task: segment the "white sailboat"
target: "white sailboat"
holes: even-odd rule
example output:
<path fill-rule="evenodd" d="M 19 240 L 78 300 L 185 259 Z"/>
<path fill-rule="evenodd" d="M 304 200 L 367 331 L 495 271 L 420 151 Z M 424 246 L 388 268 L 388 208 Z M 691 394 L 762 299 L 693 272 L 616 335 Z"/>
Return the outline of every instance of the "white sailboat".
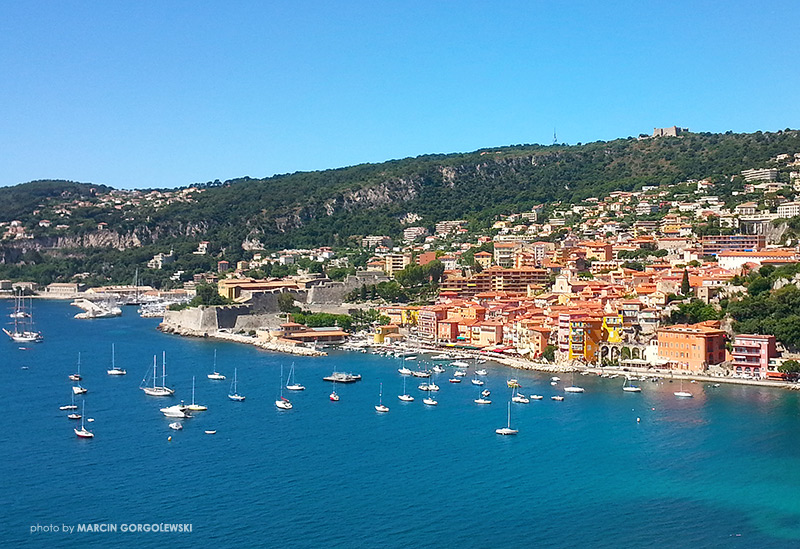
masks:
<path fill-rule="evenodd" d="M 683 380 L 681 380 L 681 386 L 680 390 L 673 393 L 675 397 L 684 398 L 691 398 L 694 396 L 691 392 L 683 390 Z"/>
<path fill-rule="evenodd" d="M 68 419 L 73 420 L 77 420 L 82 418 L 82 414 L 75 412 L 68 414 Z M 61 407 L 61 409 L 77 410 L 77 405 L 74 404 L 74 394 L 71 396 L 72 400 L 71 399 L 72 404 L 67 406 Z"/>
<path fill-rule="evenodd" d="M 287 384 L 286 386 L 287 390 L 298 391 L 305 390 L 305 387 L 297 383 L 294 376 L 295 370 L 295 366 L 293 362 L 289 374 L 287 378 Z"/>
<path fill-rule="evenodd" d="M 63 411 L 70 410 L 75 410 L 78 408 L 76 404 L 75 406 L 74 399 L 74 394 L 75 393 L 71 394 L 71 404 L 69 405 L 64 405 L 59 407 L 59 409 Z"/>
<path fill-rule="evenodd" d="M 85 414 L 85 403 L 84 401 L 83 406 L 81 420 L 81 429 L 74 428 L 74 431 L 77 436 L 81 438 L 93 438 L 94 434 L 90 431 L 85 428 L 84 418 Z"/>
<path fill-rule="evenodd" d="M 518 430 L 510 428 L 510 413 L 511 405 L 509 401 L 508 407 L 507 426 L 503 428 L 499 428 L 495 430 L 496 434 L 503 435 L 514 435 L 518 434 Z"/>
<path fill-rule="evenodd" d="M 216 370 L 217 358 L 217 352 L 215 348 L 214 353 L 214 368 L 213 373 L 207 375 L 207 378 L 211 380 L 225 380 L 226 376 L 220 373 Z"/>
<path fill-rule="evenodd" d="M 375 411 L 384 413 L 389 411 L 388 407 L 382 404 L 382 383 L 380 384 L 379 401 L 379 405 L 375 405 Z"/>
<path fill-rule="evenodd" d="M 245 396 L 238 394 L 237 390 L 238 384 L 238 370 L 239 369 L 235 368 L 234 379 L 232 383 L 230 393 L 229 391 L 228 398 L 231 400 L 240 402 L 245 400 Z"/>
<path fill-rule="evenodd" d="M 166 367 L 165 352 L 162 353 L 162 368 L 161 385 L 157 385 L 157 356 L 154 354 L 152 387 L 148 385 L 146 375 L 143 379 L 140 387 L 146 395 L 153 396 L 171 396 L 174 394 L 174 390 L 166 386 L 165 382 L 166 376 Z"/>
<path fill-rule="evenodd" d="M 567 387 L 564 388 L 564 392 L 569 393 L 581 393 L 585 392 L 584 388 L 575 385 L 574 382 L 574 369 L 572 373 L 572 377 L 571 386 Z"/>
<path fill-rule="evenodd" d="M 75 383 L 77 384 L 72 387 L 73 394 L 76 395 L 84 394 L 88 392 L 88 390 L 80 385 L 80 383 Z"/>
<path fill-rule="evenodd" d="M 410 402 L 414 400 L 414 397 L 408 394 L 406 390 L 406 377 L 403 378 L 404 383 L 403 388 L 403 394 L 398 396 L 399 400 L 406 402 Z"/>
<path fill-rule="evenodd" d="M 13 332 L 3 327 L 3 332 L 7 334 L 14 342 L 21 343 L 33 343 L 42 341 L 43 339 L 41 332 L 35 331 L 33 327 L 32 307 L 30 312 L 24 311 L 24 298 L 21 295 L 17 296 L 18 304 L 15 308 L 15 312 L 12 315 L 14 322 Z"/>
<path fill-rule="evenodd" d="M 431 391 L 429 386 L 428 395 L 427 397 L 423 399 L 423 403 L 426 405 L 431 406 L 436 406 L 438 405 L 438 401 L 436 401 L 431 395 Z"/>
<path fill-rule="evenodd" d="M 126 370 L 121 368 L 116 367 L 115 362 L 115 346 L 112 342 L 112 363 L 111 368 L 107 370 L 107 375 L 126 375 Z"/>
<path fill-rule="evenodd" d="M 195 399 L 195 376 L 193 376 L 192 387 L 192 402 L 187 408 L 192 411 L 206 411 L 208 406 L 196 404 Z"/>
<path fill-rule="evenodd" d="M 631 384 L 631 380 L 627 375 L 624 382 L 622 388 L 624 392 L 641 392 L 641 387 Z"/>
<path fill-rule="evenodd" d="M 69 375 L 69 379 L 73 381 L 78 381 L 82 380 L 82 376 L 80 374 L 81 357 L 81 353 L 79 351 L 78 353 L 77 372 Z"/>
<path fill-rule="evenodd" d="M 283 410 L 287 410 L 292 409 L 293 406 L 291 402 L 283 396 L 283 376 L 282 378 L 283 370 L 283 366 L 281 366 L 280 392 L 279 400 L 278 398 L 275 402 L 276 408 Z"/>

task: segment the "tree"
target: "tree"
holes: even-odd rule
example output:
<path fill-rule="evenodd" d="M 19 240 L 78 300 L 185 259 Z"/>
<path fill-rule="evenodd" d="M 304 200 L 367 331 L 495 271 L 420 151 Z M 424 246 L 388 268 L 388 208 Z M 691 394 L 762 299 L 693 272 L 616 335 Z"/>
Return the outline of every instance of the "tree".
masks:
<path fill-rule="evenodd" d="M 778 371 L 789 374 L 795 374 L 800 373 L 800 362 L 793 360 L 786 360 L 778 367 Z"/>
<path fill-rule="evenodd" d="M 292 294 L 287 292 L 284 292 L 279 294 L 277 299 L 279 310 L 286 313 L 293 312 L 297 308 L 294 306 L 295 298 Z"/>
<path fill-rule="evenodd" d="M 759 277 L 754 280 L 748 285 L 748 293 L 753 296 L 759 295 L 764 292 L 768 292 L 771 288 L 771 281 L 767 278 Z"/>
<path fill-rule="evenodd" d="M 681 285 L 681 294 L 685 296 L 688 295 L 691 289 L 688 272 L 685 268 L 684 270 Z"/>
<path fill-rule="evenodd" d="M 547 345 L 542 353 L 542 357 L 552 363 L 555 359 L 555 353 L 556 347 L 553 345 Z"/>

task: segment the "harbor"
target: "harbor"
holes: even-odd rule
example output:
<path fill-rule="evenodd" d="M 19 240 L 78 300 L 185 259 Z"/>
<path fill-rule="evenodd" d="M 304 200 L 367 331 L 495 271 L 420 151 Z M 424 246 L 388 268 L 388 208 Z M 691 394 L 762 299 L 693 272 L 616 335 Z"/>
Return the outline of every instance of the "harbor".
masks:
<path fill-rule="evenodd" d="M 3 473 L 8 485 L 0 499 L 9 511 L 0 533 L 13 546 L 29 544 L 29 509 L 48 509 L 48 519 L 67 525 L 93 521 L 193 523 L 194 535 L 221 536 L 231 543 L 253 546 L 266 539 L 275 544 L 352 546 L 353 535 L 387 547 L 419 546 L 436 537 L 467 548 L 481 537 L 485 523 L 510 521 L 515 528 L 491 533 L 491 543 L 513 543 L 522 537 L 539 546 L 563 547 L 562 529 L 543 525 L 569 523 L 582 542 L 590 546 L 723 545 L 736 533 L 752 547 L 792 547 L 799 539 L 791 496 L 800 486 L 780 465 L 797 457 L 793 436 L 800 394 L 766 387 L 686 383 L 694 398 L 675 398 L 676 384 L 641 382 L 642 393 L 622 392 L 622 378 L 574 375 L 584 394 L 564 393 L 572 375 L 550 373 L 510 368 L 489 360 L 475 367 L 478 357 L 460 358 L 469 364 L 466 383 L 448 384 L 445 378 L 458 367 L 441 358 L 418 367 L 439 365 L 446 370 L 427 381 L 406 377 L 410 403 L 397 399 L 404 391 L 401 364 L 417 370 L 417 360 L 326 348 L 327 356 L 309 357 L 270 352 L 232 340 L 175 337 L 155 330 L 159 320 L 141 318 L 129 307 L 122 316 L 95 324 L 74 319 L 68 302 L 35 302 L 36 325 L 45 340 L 23 351 L 6 339 L 1 381 L 19 390 L 9 393 L 8 412 L 26 420 L 9 422 Z M 80 472 L 82 489 L 95 495 L 66 506 L 48 507 L 52 494 L 73 491 L 75 475 L 54 474 L 52 464 L 61 461 Z M 166 381 L 174 397 L 150 397 L 138 388 L 144 375 L 152 376 L 155 355 L 160 386 L 162 352 L 166 358 Z M 74 398 L 91 438 L 75 436 L 81 423 L 69 420 L 70 389 L 79 351 L 81 383 L 89 392 Z M 242 498 L 262 503 L 267 493 L 280 493 L 290 504 L 271 509 L 269 524 L 256 521 L 262 507 L 241 510 Z M 274 406 L 291 366 L 304 391 L 282 393 L 294 405 L 287 411 Z M 34 541 L 68 547 L 85 546 L 88 536 L 54 536 Z M 192 403 L 208 407 L 189 418 L 168 417 L 162 410 Z M 360 383 L 335 383 L 336 403 L 330 400 L 332 371 L 362 375 Z M 435 407 L 423 403 L 422 381 L 438 385 Z M 406 527 L 419 513 L 438 518 L 420 531 Z M 359 470 L 358 484 L 330 476 L 330 470 Z M 375 509 L 371 503 L 392 493 L 393 509 Z M 231 401 L 234 368 L 244 402 Z M 162 546 L 164 539 L 142 537 L 136 543 L 144 547 Z M 514 391 L 544 397 L 508 403 Z M 470 384 L 476 369 L 486 369 L 483 387 Z M 114 345 L 114 363 L 128 375 L 108 375 Z M 491 404 L 475 404 L 482 391 L 490 391 Z M 298 543 L 296 524 L 310 525 Z M 247 482 L 238 487 L 239 471 L 248 470 Z M 216 370 L 228 379 L 217 381 L 206 377 Z M 495 433 L 503 428 L 519 431 L 510 437 Z M 192 500 L 214 502 L 206 506 L 185 506 Z M 124 500 L 115 491 L 121 484 L 127 488 Z M 408 472 L 416 466 L 430 472 L 418 475 Z M 461 520 L 480 513 L 479 523 Z M 381 399 L 388 412 L 375 410 Z M 686 464 L 686 451 L 697 457 Z M 715 516 L 713 523 L 696 516 Z M 723 441 L 737 440 L 733 449 Z"/>

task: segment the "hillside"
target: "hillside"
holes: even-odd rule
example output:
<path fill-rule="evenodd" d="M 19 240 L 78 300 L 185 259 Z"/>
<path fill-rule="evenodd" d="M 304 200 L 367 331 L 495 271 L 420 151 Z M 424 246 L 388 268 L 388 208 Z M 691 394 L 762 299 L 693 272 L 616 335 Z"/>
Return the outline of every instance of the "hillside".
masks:
<path fill-rule="evenodd" d="M 734 188 L 730 178 L 744 169 L 765 166 L 776 154 L 800 152 L 800 131 L 789 130 L 772 133 L 734 134 L 689 134 L 679 138 L 626 139 L 569 146 L 516 145 L 461 154 L 431 155 L 325 171 L 301 172 L 260 179 L 246 178 L 198 185 L 190 189 L 167 191 L 115 191 L 103 186 L 60 181 L 37 181 L 0 190 L 0 221 L 19 220 L 34 240 L 16 240 L 0 245 L 0 262 L 20 263 L 26 250 L 54 250 L 114 247 L 118 249 L 190 248 L 200 240 L 210 240 L 215 250 L 226 249 L 226 257 L 235 260 L 243 254 L 242 247 L 273 249 L 346 244 L 349 237 L 368 234 L 399 235 L 403 228 L 401 219 L 410 212 L 421 217 L 413 224 L 431 227 L 440 219 L 468 219 L 476 227 L 484 226 L 498 214 L 526 210 L 539 203 L 576 202 L 591 196 L 603 197 L 610 192 L 713 176 L 719 184 L 716 191 L 723 196 Z M 43 229 L 39 222 L 45 215 L 54 225 Z"/>
<path fill-rule="evenodd" d="M 692 178 L 735 175 L 744 169 L 761 166 L 777 154 L 800 151 L 800 131 L 771 133 L 739 134 L 691 134 L 684 137 L 640 140 L 626 139 L 572 146 L 515 146 L 484 150 L 466 154 L 433 155 L 325 171 L 289 174 L 263 179 L 242 179 L 229 181 L 202 194 L 195 204 L 178 204 L 158 212 L 151 221 L 160 224 L 202 225 L 208 236 L 235 247 L 244 240 L 258 240 L 266 248 L 335 244 L 352 235 L 373 234 L 398 235 L 402 229 L 400 218 L 410 211 L 423 217 L 417 224 L 432 226 L 437 220 L 465 218 L 483 223 L 502 212 L 521 211 L 543 202 L 562 201 L 573 202 L 592 196 L 603 196 L 614 190 L 629 190 L 646 185 L 673 183 Z"/>

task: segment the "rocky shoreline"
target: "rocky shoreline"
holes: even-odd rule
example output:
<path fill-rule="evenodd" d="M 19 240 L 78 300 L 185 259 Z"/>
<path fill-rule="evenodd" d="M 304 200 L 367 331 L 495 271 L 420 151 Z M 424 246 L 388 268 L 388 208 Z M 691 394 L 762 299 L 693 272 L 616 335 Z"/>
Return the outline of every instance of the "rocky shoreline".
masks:
<path fill-rule="evenodd" d="M 285 344 L 275 340 L 264 340 L 256 337 L 219 331 L 199 331 L 186 328 L 176 328 L 168 325 L 162 322 L 157 329 L 164 333 L 187 337 L 193 337 L 213 339 L 238 343 L 248 344 L 269 351 L 278 352 L 302 356 L 308 356 L 312 357 L 327 356 L 327 353 L 308 347 Z"/>

